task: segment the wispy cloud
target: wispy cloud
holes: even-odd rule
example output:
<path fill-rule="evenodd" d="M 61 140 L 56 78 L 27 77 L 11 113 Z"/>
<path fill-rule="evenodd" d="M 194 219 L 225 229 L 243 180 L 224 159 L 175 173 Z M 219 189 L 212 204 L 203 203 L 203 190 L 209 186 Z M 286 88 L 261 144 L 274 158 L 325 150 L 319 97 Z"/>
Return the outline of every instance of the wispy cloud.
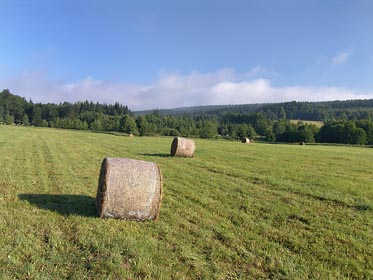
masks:
<path fill-rule="evenodd" d="M 209 73 L 201 73 L 195 70 L 189 74 L 168 73 L 164 72 L 160 74 L 159 78 L 153 83 L 145 85 L 97 80 L 90 77 L 71 83 L 66 83 L 50 79 L 45 75 L 38 73 L 25 73 L 15 78 L 0 81 L 0 88 L 8 88 L 14 93 L 31 99 L 35 102 L 52 102 L 57 103 L 65 101 L 71 102 L 89 100 L 102 103 L 113 103 L 117 101 L 127 105 L 133 110 L 204 105 L 234 104 L 263 103 L 293 101 L 316 101 L 339 100 L 373 98 L 373 92 L 364 93 L 355 90 L 337 87 L 296 86 L 284 87 L 277 87 L 272 85 L 270 80 L 260 77 L 263 69 L 255 68 L 245 73 L 237 73 L 232 69 L 222 69 L 218 71 Z"/>
<path fill-rule="evenodd" d="M 334 65 L 338 65 L 346 63 L 348 61 L 350 54 L 348 52 L 344 52 L 342 53 L 341 53 L 335 56 L 331 59 L 331 64 Z"/>

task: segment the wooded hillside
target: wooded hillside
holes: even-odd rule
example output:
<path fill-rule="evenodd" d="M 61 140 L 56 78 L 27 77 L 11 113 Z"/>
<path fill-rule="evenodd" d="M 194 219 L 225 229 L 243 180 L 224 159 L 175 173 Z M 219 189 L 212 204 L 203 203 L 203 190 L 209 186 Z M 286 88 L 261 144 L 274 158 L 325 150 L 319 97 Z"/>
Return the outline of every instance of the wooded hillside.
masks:
<path fill-rule="evenodd" d="M 12 94 L 7 90 L 3 90 L 0 94 L 0 123 L 29 126 L 30 125 L 45 127 L 100 131 L 112 131 L 130 133 L 137 135 L 158 135 L 181 136 L 208 138 L 223 137 L 228 139 L 257 138 L 270 142 L 309 142 L 359 144 L 373 144 L 373 100 L 362 100 L 319 102 L 293 102 L 273 104 L 232 105 L 222 106 L 207 106 L 165 110 L 158 110 L 133 113 L 127 106 L 116 103 L 112 105 L 95 103 L 87 101 L 72 103 L 49 104 L 34 103 L 23 98 Z M 315 125 L 300 121 L 294 123 L 289 119 L 310 120 L 320 120 L 326 124 L 320 128 Z"/>

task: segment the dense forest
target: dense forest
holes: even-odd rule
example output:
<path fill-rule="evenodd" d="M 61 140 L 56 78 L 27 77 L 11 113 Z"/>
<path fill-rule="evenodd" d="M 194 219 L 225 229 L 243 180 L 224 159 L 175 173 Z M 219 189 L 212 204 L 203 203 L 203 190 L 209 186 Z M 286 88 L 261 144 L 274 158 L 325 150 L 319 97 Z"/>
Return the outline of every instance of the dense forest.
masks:
<path fill-rule="evenodd" d="M 312 121 L 321 121 L 326 122 L 352 120 L 367 119 L 373 120 L 373 99 L 367 100 L 355 100 L 339 101 L 317 102 L 290 102 L 266 104 L 223 105 L 188 107 L 182 108 L 158 110 L 159 114 L 164 115 L 179 115 L 198 116 L 202 114 L 206 116 L 223 116 L 229 113 L 251 113 L 255 112 L 264 114 L 267 118 L 273 120 L 285 118 L 290 119 L 298 119 Z M 137 115 L 145 115 L 151 113 L 151 111 L 140 111 L 134 113 Z"/>
<path fill-rule="evenodd" d="M 3 90 L 0 94 L 0 123 L 17 125 L 99 131 L 113 131 L 136 134 L 141 136 L 148 135 L 160 135 L 211 138 L 221 137 L 229 139 L 240 139 L 244 137 L 261 139 L 270 142 L 304 142 L 308 143 L 317 142 L 323 143 L 368 144 L 373 145 L 373 100 L 363 100 L 320 102 L 293 102 L 273 104 L 264 104 L 196 107 L 170 110 L 159 110 L 136 113 L 131 112 L 128 107 L 117 103 L 113 105 L 95 103 L 86 101 L 73 103 L 48 104 L 34 103 L 23 98 L 12 94 L 7 90 Z M 303 122 L 291 122 L 290 119 L 315 120 L 324 121 L 325 125 L 319 128 L 314 125 Z"/>

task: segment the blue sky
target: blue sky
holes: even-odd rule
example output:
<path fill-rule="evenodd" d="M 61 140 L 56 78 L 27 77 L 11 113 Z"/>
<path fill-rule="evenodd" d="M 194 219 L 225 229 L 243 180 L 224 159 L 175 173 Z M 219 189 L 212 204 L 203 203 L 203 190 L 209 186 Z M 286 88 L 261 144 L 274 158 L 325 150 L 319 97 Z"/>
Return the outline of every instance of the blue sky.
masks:
<path fill-rule="evenodd" d="M 213 104 L 234 104 L 306 100 L 313 101 L 360 98 L 373 98 L 373 1 L 207 1 L 83 1 L 1 0 L 0 49 L 0 88 L 9 88 L 13 93 L 29 98 L 36 102 L 54 102 L 88 100 L 110 103 L 117 101 L 128 105 L 133 109 L 165 108 Z"/>

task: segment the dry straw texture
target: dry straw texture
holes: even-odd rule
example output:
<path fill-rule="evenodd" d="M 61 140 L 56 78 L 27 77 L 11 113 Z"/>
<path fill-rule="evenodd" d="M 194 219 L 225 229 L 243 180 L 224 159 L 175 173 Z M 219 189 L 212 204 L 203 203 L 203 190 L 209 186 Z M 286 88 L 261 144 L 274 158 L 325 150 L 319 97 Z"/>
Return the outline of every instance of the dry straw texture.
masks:
<path fill-rule="evenodd" d="M 192 140 L 180 137 L 175 137 L 171 145 L 171 156 L 186 157 L 192 157 L 194 156 L 195 148 L 195 144 Z"/>
<path fill-rule="evenodd" d="M 161 202 L 162 186 L 162 177 L 160 168 L 156 163 L 130 159 L 122 158 L 105 158 L 102 163 L 98 185 L 96 200 L 96 206 L 99 217 L 141 221 L 146 220 L 152 220 L 158 217 Z"/>
<path fill-rule="evenodd" d="M 252 141 L 248 138 L 244 138 L 240 141 L 243 143 L 245 143 L 250 144 L 251 142 Z"/>

